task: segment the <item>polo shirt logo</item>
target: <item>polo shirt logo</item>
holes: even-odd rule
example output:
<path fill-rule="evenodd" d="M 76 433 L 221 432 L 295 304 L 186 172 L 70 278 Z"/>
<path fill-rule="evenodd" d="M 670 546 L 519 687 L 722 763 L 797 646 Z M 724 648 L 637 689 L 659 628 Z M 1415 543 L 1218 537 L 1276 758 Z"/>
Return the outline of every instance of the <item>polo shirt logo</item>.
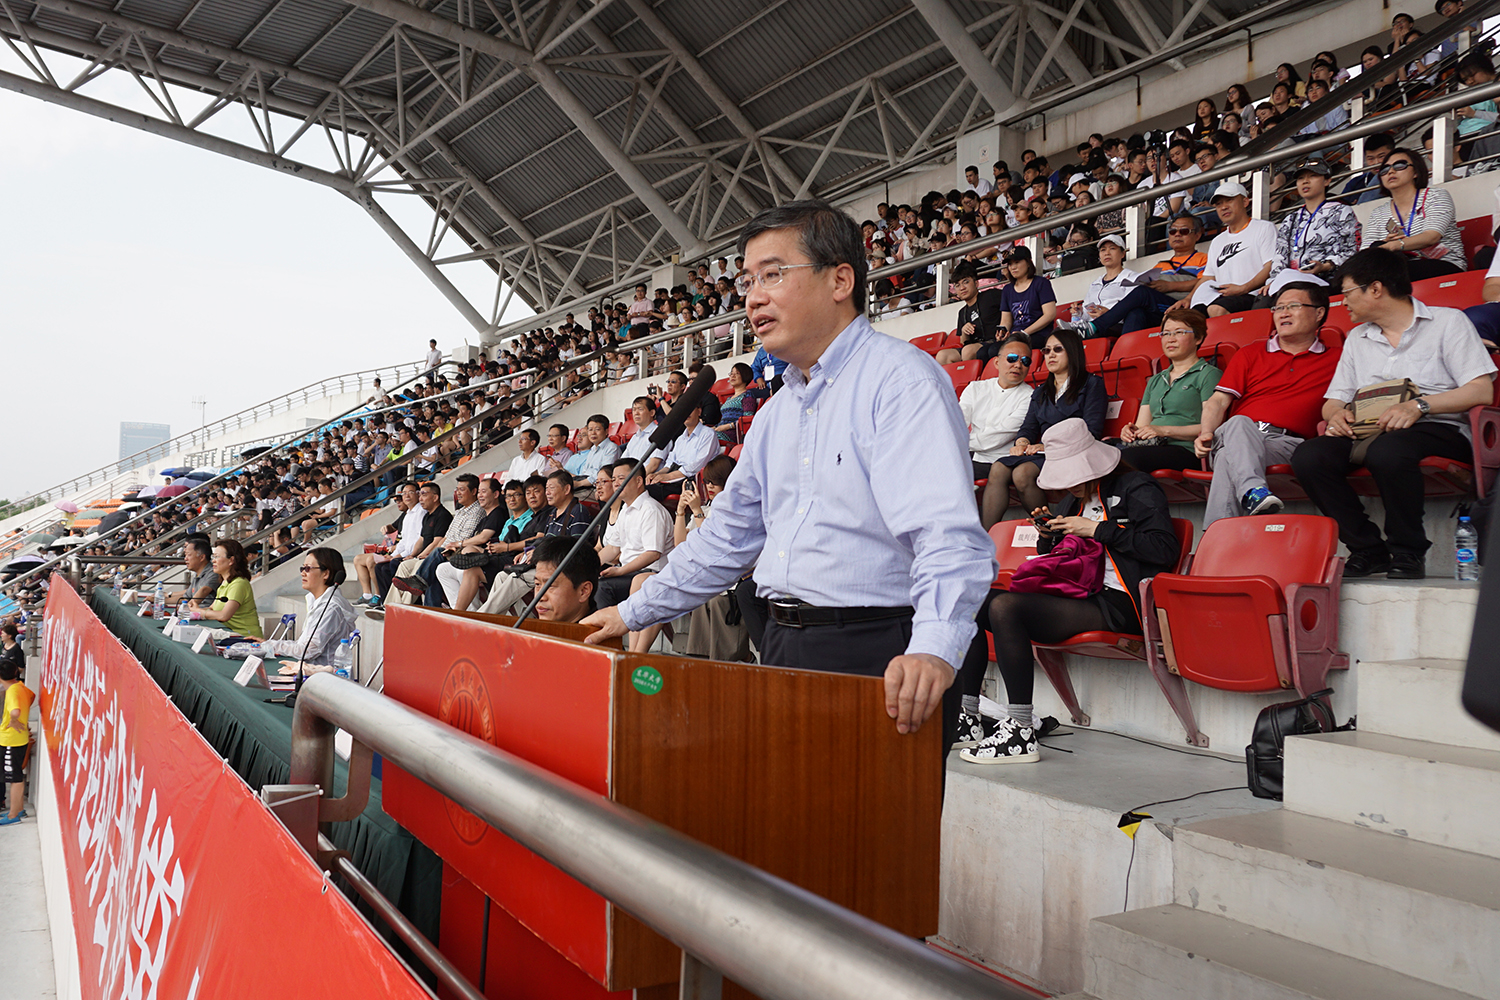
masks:
<path fill-rule="evenodd" d="M 1222 248 L 1216 262 L 1216 266 L 1221 266 L 1239 253 L 1240 253 L 1244 246 L 1242 242 L 1237 242 L 1228 244 Z"/>

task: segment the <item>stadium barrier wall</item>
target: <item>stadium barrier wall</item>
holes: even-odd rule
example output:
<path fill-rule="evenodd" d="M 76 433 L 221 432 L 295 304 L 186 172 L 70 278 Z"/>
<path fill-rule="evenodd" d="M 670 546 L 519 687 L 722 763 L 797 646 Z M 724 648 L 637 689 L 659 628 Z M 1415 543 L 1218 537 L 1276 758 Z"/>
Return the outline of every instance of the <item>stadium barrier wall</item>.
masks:
<path fill-rule="evenodd" d="M 48 793 L 43 847 L 56 953 L 71 933 L 76 957 L 63 955 L 58 964 L 59 996 L 88 1000 L 134 1000 L 154 996 L 227 1000 L 281 996 L 416 999 L 430 996 L 257 798 L 176 709 L 139 662 L 98 620 L 76 592 L 55 576 L 48 597 L 40 699 L 43 734 L 37 795 Z"/>

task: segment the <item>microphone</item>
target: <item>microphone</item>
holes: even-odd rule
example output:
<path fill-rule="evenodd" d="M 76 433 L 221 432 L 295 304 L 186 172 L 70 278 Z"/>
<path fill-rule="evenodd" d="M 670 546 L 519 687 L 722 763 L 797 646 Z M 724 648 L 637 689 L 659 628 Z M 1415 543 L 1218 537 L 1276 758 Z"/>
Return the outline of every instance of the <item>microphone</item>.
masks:
<path fill-rule="evenodd" d="M 660 421 L 656 430 L 650 437 L 650 443 L 658 449 L 664 449 L 682 433 L 688 413 L 699 405 L 709 393 L 717 380 L 716 373 L 711 366 L 705 365 L 693 381 L 684 391 L 665 418 Z"/>

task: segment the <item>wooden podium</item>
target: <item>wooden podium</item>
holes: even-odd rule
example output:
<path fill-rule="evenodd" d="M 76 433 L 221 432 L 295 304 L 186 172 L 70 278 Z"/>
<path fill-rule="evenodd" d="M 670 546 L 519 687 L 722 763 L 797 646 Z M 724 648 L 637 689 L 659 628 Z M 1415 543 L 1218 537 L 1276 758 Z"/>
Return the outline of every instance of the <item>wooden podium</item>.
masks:
<path fill-rule="evenodd" d="M 886 714 L 880 678 L 620 652 L 575 641 L 589 630 L 560 623 L 529 622 L 525 633 L 504 627 L 508 618 L 393 605 L 385 622 L 385 694 L 727 853 L 915 938 L 937 932 L 942 779 L 939 724 L 902 737 Z M 564 873 L 387 762 L 384 769 L 384 809 L 445 860 L 440 949 L 492 997 L 565 1000 L 639 989 L 642 996 L 668 995 L 679 974 L 680 950 Z"/>

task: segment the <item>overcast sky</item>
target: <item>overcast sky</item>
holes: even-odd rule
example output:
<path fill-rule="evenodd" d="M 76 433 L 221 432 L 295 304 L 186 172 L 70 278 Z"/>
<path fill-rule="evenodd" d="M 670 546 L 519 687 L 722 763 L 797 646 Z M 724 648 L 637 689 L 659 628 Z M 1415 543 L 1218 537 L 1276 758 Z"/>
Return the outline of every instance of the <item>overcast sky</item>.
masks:
<path fill-rule="evenodd" d="M 330 375 L 420 358 L 431 336 L 445 349 L 478 339 L 471 327 L 362 209 L 329 188 L 0 89 L 0 184 L 7 193 L 0 240 L 0 338 L 6 374 L 6 446 L 0 453 L 0 498 L 13 499 L 116 460 L 120 421 L 167 422 L 175 435 L 199 424 L 194 395 L 205 395 L 210 421 Z M 381 204 L 424 244 L 430 218 L 410 196 L 384 196 Z M 113 80 L 114 70 L 82 92 L 141 108 L 144 97 L 129 76 Z M 450 275 L 486 313 L 495 287 L 471 264 L 452 269 Z M 222 136 L 253 142 L 243 111 L 228 109 L 216 127 Z M 22 73 L 13 56 L 0 48 L 0 69 Z M 525 304 L 515 296 L 508 320 L 526 316 Z M 49 57 L 55 74 L 77 64 Z M 450 240 L 443 254 L 464 249 Z"/>

